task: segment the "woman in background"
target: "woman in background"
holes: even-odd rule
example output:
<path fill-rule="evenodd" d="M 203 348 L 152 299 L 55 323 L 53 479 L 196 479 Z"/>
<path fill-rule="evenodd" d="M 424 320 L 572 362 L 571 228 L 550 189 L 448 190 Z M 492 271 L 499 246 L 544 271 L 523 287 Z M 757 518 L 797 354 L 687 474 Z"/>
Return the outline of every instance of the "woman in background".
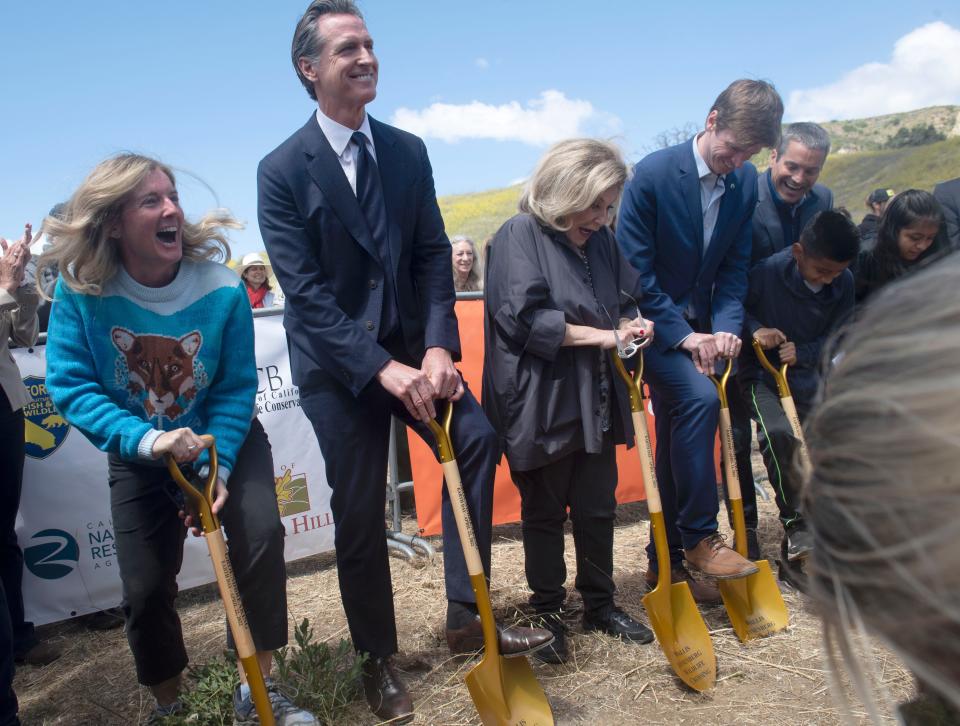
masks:
<path fill-rule="evenodd" d="M 960 333 L 959 256 L 954 255 L 903 282 L 894 283 L 871 300 L 858 322 L 844 332 L 842 352 L 823 384 L 823 400 L 807 421 L 806 431 L 813 467 L 803 508 L 815 542 L 810 569 L 811 591 L 825 623 L 824 636 L 833 669 L 845 669 L 875 724 L 890 723 L 867 673 L 870 661 L 856 651 L 854 633 L 864 631 L 889 646 L 918 679 L 921 697 L 899 710 L 904 723 L 919 726 L 960 723 L 960 525 Z"/>
<path fill-rule="evenodd" d="M 254 252 L 244 256 L 237 270 L 244 282 L 251 309 L 257 309 L 273 307 L 276 303 L 275 297 L 268 279 L 272 273 L 272 267 L 266 262 L 261 254 Z"/>
<path fill-rule="evenodd" d="M 482 268 L 476 246 L 472 239 L 461 235 L 452 237 L 452 265 L 455 289 L 457 292 L 480 291 L 482 287 Z"/>

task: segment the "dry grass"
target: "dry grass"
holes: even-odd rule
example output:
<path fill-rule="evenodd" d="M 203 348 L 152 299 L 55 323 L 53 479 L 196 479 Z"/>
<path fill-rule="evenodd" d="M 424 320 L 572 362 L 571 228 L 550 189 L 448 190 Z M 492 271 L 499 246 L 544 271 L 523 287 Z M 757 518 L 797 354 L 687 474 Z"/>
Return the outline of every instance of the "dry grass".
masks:
<path fill-rule="evenodd" d="M 533 665 L 560 724 L 631 724 L 641 720 L 649 724 L 842 724 L 841 712 L 830 695 L 818 624 L 799 595 L 785 587 L 784 596 L 790 612 L 790 629 L 769 638 L 742 645 L 733 633 L 722 606 L 702 609 L 718 659 L 718 684 L 709 694 L 697 694 L 685 688 L 673 675 L 656 644 L 641 646 L 622 643 L 601 635 L 583 633 L 577 621 L 572 619 L 571 662 L 562 666 Z M 147 689 L 138 688 L 123 631 L 93 632 L 72 621 L 46 628 L 46 636 L 62 644 L 66 654 L 56 663 L 44 669 L 21 668 L 15 683 L 24 724 L 131 724 L 144 722 L 153 704 Z M 415 565 L 394 558 L 392 562 L 401 653 L 397 660 L 415 699 L 418 724 L 474 724 L 478 719 L 462 678 L 474 662 L 449 655 L 441 634 L 444 608 L 442 553 L 432 562 Z M 309 617 L 318 638 L 335 640 L 349 636 L 339 598 L 334 559 L 328 552 L 290 565 L 289 596 L 290 624 Z M 619 604 L 632 614 L 646 619 L 639 601 L 643 593 L 643 547 L 647 540 L 646 508 L 642 503 L 619 508 L 615 547 L 615 572 Z M 523 555 L 518 526 L 498 527 L 493 546 L 493 604 L 499 621 L 523 619 L 528 594 L 521 564 Z M 192 662 L 201 662 L 219 653 L 223 646 L 223 615 L 211 586 L 182 594 L 180 610 Z M 875 665 L 877 676 L 892 700 L 901 701 L 912 694 L 912 678 L 888 652 L 872 645 L 865 657 Z M 770 559 L 776 555 L 780 534 L 773 503 L 761 503 L 761 547 Z M 375 720 L 361 700 L 349 708 L 343 723 L 372 724 Z M 574 569 L 572 540 L 568 532 L 567 557 L 571 583 Z M 866 723 L 865 713 L 854 709 L 853 722 Z M 574 609 L 580 605 L 575 591 L 567 597 Z"/>

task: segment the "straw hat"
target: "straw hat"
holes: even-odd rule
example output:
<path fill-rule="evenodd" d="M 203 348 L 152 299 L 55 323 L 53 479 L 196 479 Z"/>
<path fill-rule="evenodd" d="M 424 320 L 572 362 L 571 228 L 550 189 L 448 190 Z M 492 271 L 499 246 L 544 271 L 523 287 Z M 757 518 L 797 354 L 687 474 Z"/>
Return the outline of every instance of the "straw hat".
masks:
<path fill-rule="evenodd" d="M 249 253 L 243 257 L 240 264 L 236 269 L 237 273 L 242 276 L 248 267 L 259 265 L 266 267 L 266 273 L 268 278 L 272 276 L 272 267 L 265 257 L 262 253 L 255 252 Z"/>

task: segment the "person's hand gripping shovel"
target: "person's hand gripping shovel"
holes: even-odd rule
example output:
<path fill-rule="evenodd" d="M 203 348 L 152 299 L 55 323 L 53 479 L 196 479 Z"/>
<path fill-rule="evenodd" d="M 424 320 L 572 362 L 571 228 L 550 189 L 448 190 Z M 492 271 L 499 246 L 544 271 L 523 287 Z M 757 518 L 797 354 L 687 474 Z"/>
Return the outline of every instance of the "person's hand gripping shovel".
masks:
<path fill-rule="evenodd" d="M 621 346 L 618 338 L 617 354 L 611 353 L 614 365 L 628 388 L 633 421 L 658 565 L 658 578 L 656 586 L 641 599 L 661 648 L 676 675 L 691 688 L 698 691 L 709 690 L 716 682 L 716 660 L 709 633 L 686 582 L 671 583 L 671 566 L 662 509 L 653 461 L 652 449 L 644 411 L 642 388 L 643 358 L 641 352 L 636 373 L 632 377 L 625 367 L 622 358 L 632 355 L 626 346 Z"/>
<path fill-rule="evenodd" d="M 760 364 L 773 376 L 777 387 L 781 405 L 791 427 L 794 436 L 799 443 L 798 453 L 799 463 L 804 479 L 808 476 L 811 470 L 809 455 L 800 421 L 787 380 L 788 363 L 782 363 L 780 370 L 776 369 L 767 358 L 759 341 L 754 339 L 752 345 Z"/>
<path fill-rule="evenodd" d="M 725 607 L 737 636 L 744 641 L 773 634 L 788 627 L 788 616 L 786 606 L 767 560 L 759 560 L 754 563 L 758 569 L 758 573 L 734 580 L 717 580 Z M 727 361 L 726 370 L 720 379 L 710 376 L 717 389 L 720 401 L 719 419 L 723 465 L 727 489 L 733 516 L 736 550 L 743 557 L 747 557 L 746 529 L 743 505 L 735 454 L 730 414 L 726 389 L 733 363 L 732 359 Z"/>
<path fill-rule="evenodd" d="M 482 659 L 466 676 L 466 683 L 481 720 L 484 725 L 548 726 L 554 723 L 549 703 L 528 662 L 525 657 L 505 658 L 499 653 L 499 640 L 482 563 L 463 489 L 450 435 L 454 404 L 448 401 L 444 412 L 442 425 L 433 419 L 427 423 L 437 442 L 440 459 L 472 586 L 475 593 L 484 639 L 484 651 Z"/>
<path fill-rule="evenodd" d="M 210 452 L 209 473 L 202 491 L 187 480 L 172 456 L 166 455 L 165 460 L 171 476 L 183 492 L 188 506 L 199 515 L 201 527 L 208 546 L 211 560 L 230 629 L 234 639 L 238 656 L 251 690 L 251 697 L 261 724 L 265 726 L 275 726 L 275 720 L 263 676 L 257 660 L 255 648 L 232 568 L 228 556 L 222 529 L 218 518 L 212 511 L 218 475 L 217 456 L 214 437 L 210 435 L 201 436 Z"/>

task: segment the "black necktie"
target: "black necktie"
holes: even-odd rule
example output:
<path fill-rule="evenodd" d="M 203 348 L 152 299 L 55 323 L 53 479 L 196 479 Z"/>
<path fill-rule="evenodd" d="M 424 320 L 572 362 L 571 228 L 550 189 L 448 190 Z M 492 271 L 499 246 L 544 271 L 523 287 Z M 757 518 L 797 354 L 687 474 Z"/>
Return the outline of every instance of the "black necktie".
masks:
<path fill-rule="evenodd" d="M 383 308 L 381 314 L 379 337 L 383 338 L 391 332 L 397 323 L 397 310 L 393 277 L 393 268 L 389 245 L 387 217 L 380 176 L 376 162 L 368 150 L 365 136 L 358 131 L 352 134 L 351 140 L 358 146 L 356 188 L 357 198 L 367 223 L 384 271 Z"/>

